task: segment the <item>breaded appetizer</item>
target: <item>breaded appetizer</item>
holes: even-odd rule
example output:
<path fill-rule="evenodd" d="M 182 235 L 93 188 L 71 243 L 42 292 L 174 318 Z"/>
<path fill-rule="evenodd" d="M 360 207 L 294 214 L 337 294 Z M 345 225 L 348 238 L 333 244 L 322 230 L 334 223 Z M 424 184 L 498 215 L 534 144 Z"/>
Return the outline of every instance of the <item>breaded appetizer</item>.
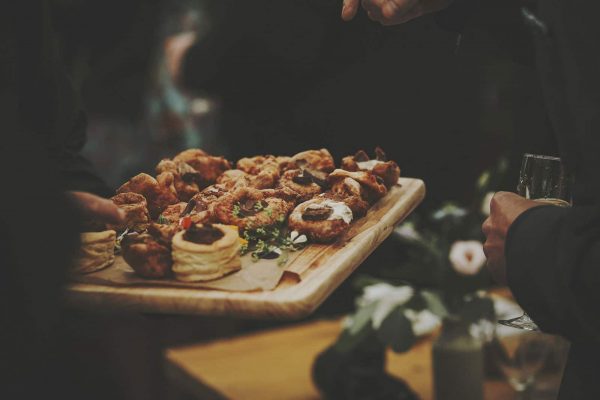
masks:
<path fill-rule="evenodd" d="M 316 242 L 326 243 L 331 242 L 339 238 L 348 230 L 353 219 L 353 215 L 351 210 L 344 202 L 331 199 L 323 196 L 320 196 L 300 204 L 294 209 L 289 218 L 288 223 L 289 228 L 307 236 L 312 240 Z"/>

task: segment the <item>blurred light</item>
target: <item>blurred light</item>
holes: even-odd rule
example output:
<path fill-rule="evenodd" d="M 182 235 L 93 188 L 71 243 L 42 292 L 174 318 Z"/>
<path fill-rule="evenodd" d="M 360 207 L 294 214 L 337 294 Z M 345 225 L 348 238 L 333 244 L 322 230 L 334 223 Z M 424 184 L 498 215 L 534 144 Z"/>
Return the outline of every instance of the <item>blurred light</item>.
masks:
<path fill-rule="evenodd" d="M 211 110 L 211 104 L 209 100 L 200 98 L 197 98 L 192 100 L 190 105 L 190 109 L 193 114 L 200 115 L 209 113 Z"/>

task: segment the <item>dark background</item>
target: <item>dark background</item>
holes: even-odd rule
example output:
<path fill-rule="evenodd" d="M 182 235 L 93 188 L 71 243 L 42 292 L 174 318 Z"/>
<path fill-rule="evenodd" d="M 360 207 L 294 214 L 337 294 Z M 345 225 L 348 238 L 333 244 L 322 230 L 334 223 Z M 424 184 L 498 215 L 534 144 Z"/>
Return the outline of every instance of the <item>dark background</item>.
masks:
<path fill-rule="evenodd" d="M 514 190 L 521 155 L 525 152 L 554 153 L 533 66 L 519 59 L 485 27 L 501 21 L 502 15 L 487 15 L 490 20 L 468 26 L 461 34 L 441 28 L 433 15 L 396 27 L 382 28 L 361 14 L 350 24 L 340 21 L 341 1 L 174 1 L 90 1 L 62 0 L 53 2 L 53 19 L 63 58 L 88 114 L 88 142 L 85 152 L 113 188 L 142 171 L 151 172 L 158 161 L 188 147 L 199 147 L 232 160 L 254 154 L 291 154 L 305 149 L 327 147 L 338 159 L 359 149 L 370 151 L 379 144 L 401 167 L 403 176 L 423 178 L 429 194 L 421 212 L 450 200 L 468 203 L 472 198 L 477 177 L 485 169 L 494 167 L 499 157 L 506 156 L 510 162 L 509 174 L 497 189 Z M 275 322 L 169 316 L 135 315 L 110 316 L 73 313 L 67 339 L 76 344 L 75 362 L 81 380 L 89 380 L 90 387 L 103 387 L 110 398 L 153 399 L 184 396 L 167 387 L 162 371 L 160 350 L 167 346 L 202 341 L 280 325 Z M 174 82 L 166 68 L 164 42 L 182 32 L 196 32 L 198 40 L 183 59 L 181 82 Z M 354 291 L 347 282 L 311 318 L 339 315 L 353 309 Z M 394 263 L 394 243 L 387 242 L 360 269 L 374 273 L 382 263 Z"/>

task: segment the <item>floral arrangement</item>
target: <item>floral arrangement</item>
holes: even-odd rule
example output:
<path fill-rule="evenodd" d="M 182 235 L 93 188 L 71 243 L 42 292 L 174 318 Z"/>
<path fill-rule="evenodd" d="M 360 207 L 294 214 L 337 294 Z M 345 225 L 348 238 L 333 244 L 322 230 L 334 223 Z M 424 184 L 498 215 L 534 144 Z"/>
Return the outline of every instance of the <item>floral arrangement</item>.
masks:
<path fill-rule="evenodd" d="M 354 282 L 363 293 L 356 299 L 356 312 L 345 319 L 343 331 L 334 346 L 339 352 L 349 352 L 361 345 L 363 341 L 377 338 L 380 344 L 397 352 L 407 351 L 414 343 L 417 337 L 434 330 L 441 324 L 442 318 L 449 314 L 455 314 L 473 321 L 475 329 L 487 329 L 486 324 L 478 324 L 474 322 L 493 318 L 493 303 L 482 295 L 482 291 L 494 284 L 484 266 L 486 261 L 483 249 L 483 235 L 480 227 L 489 214 L 489 205 L 493 195 L 492 188 L 497 188 L 508 168 L 508 162 L 502 158 L 493 171 L 485 171 L 477 181 L 476 196 L 471 205 L 463 206 L 453 203 L 446 203 L 425 215 L 416 214 L 392 232 L 400 248 L 398 264 L 381 269 L 377 278 L 362 275 Z"/>

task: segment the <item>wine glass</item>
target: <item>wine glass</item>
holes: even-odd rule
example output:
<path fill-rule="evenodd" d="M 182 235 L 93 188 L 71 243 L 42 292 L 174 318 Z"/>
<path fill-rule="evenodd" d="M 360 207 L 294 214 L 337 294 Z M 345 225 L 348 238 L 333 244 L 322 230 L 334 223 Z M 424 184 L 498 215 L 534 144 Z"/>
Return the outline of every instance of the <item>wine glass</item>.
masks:
<path fill-rule="evenodd" d="M 514 332 L 509 332 L 502 335 L 498 335 L 496 339 L 496 346 L 493 347 L 494 351 L 494 358 L 511 386 L 518 394 L 518 398 L 525 399 L 529 396 L 537 373 L 541 371 L 555 343 L 554 336 L 535 331 L 527 332 L 522 330 L 510 329 Z"/>
<path fill-rule="evenodd" d="M 517 186 L 517 193 L 526 198 L 556 206 L 563 207 L 571 207 L 571 180 L 563 165 L 558 157 L 531 154 L 527 153 L 523 157 L 518 185 Z M 522 316 L 510 319 L 497 321 L 501 324 L 515 328 L 532 331 L 540 330 L 535 323 L 525 312 Z"/>

